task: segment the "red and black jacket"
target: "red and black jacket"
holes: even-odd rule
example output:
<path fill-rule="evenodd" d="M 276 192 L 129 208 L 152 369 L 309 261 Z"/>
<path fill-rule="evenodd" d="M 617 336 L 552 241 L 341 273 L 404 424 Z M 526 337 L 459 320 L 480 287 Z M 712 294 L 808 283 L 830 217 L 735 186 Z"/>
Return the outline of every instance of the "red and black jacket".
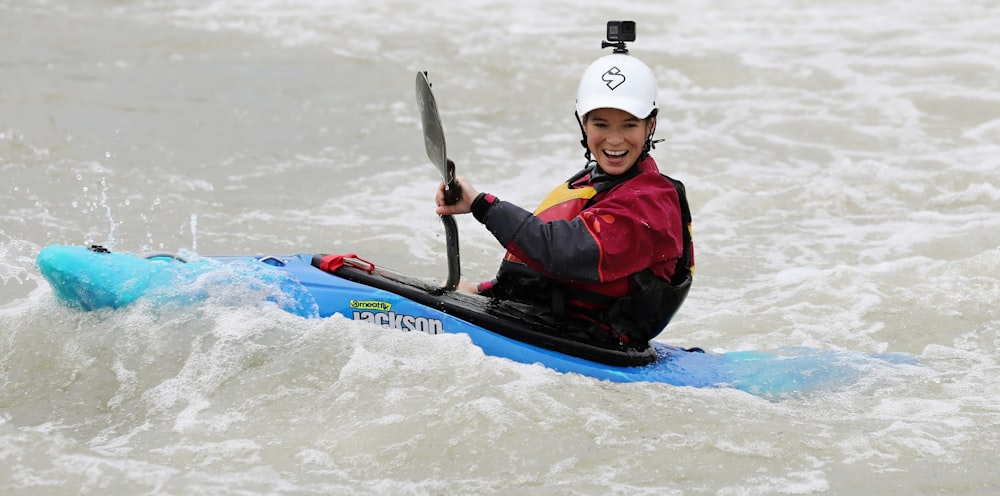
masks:
<path fill-rule="evenodd" d="M 484 295 L 549 306 L 556 317 L 592 323 L 625 344 L 643 345 L 661 331 L 685 298 L 693 270 L 693 248 L 690 230 L 690 215 L 682 183 L 661 175 L 652 157 L 645 156 L 625 174 L 614 176 L 605 174 L 595 165 L 586 168 L 555 189 L 534 213 L 484 194 L 472 204 L 473 213 L 508 251 L 495 279 L 480 286 Z"/>

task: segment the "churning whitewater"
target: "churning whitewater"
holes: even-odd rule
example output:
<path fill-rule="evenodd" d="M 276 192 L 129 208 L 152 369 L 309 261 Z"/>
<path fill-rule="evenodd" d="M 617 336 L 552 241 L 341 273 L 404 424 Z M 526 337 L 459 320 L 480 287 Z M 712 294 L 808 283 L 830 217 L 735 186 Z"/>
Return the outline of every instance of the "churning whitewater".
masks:
<path fill-rule="evenodd" d="M 1000 182 L 1000 7 L 992 2 L 731 2 L 463 1 L 218 1 L 0 0 L 0 385 L 0 492 L 7 494 L 582 494 L 996 494 L 1000 436 Z M 211 255 L 354 252 L 382 266 L 434 281 L 445 277 L 444 236 L 432 200 L 439 177 L 427 160 L 413 93 L 413 73 L 429 70 L 448 142 L 448 155 L 477 187 L 529 209 L 584 163 L 573 108 L 578 77 L 600 50 L 607 20 L 635 19 L 638 37 L 629 50 L 652 68 L 660 83 L 656 159 L 664 172 L 684 182 L 693 213 L 697 268 L 690 296 L 658 341 L 717 352 L 805 348 L 914 357 L 912 363 L 873 365 L 849 384 L 814 393 L 767 398 L 728 388 L 692 388 L 653 383 L 618 384 L 487 356 L 464 335 L 425 333 L 435 327 L 358 300 L 355 315 L 309 320 L 288 313 L 251 287 L 219 291 L 195 306 L 137 304 L 115 311 L 81 312 L 59 304 L 34 262 L 48 244 L 103 245 L 115 251 L 179 253 L 189 260 Z M 492 276 L 504 252 L 481 225 L 460 217 L 463 276 L 474 281 Z"/>

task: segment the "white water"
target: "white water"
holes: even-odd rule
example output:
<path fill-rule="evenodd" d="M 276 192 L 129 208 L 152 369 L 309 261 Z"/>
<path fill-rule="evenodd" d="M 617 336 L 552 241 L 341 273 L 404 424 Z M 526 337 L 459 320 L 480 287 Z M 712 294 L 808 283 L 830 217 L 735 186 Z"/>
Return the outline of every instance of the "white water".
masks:
<path fill-rule="evenodd" d="M 448 1 L 0 1 L 0 469 L 0 494 L 991 494 L 1000 492 L 1000 313 L 1000 31 L 1000 7 L 992 2 L 649 2 L 643 5 L 574 0 L 538 2 Z M 60 307 L 33 265 L 34 255 L 48 243 L 101 243 L 122 251 L 192 251 L 202 255 L 350 251 L 417 276 L 444 277 L 443 236 L 431 202 L 436 176 L 425 158 L 413 96 L 413 73 L 430 70 L 452 157 L 477 187 L 529 207 L 582 163 L 572 108 L 577 77 L 599 51 L 605 20 L 635 18 L 640 36 L 633 49 L 660 77 L 662 111 L 656 156 L 664 171 L 686 182 L 694 213 L 698 268 L 696 287 L 662 340 L 720 351 L 798 346 L 918 354 L 920 366 L 880 371 L 843 390 L 773 402 L 725 389 L 696 390 L 653 384 L 616 385 L 484 356 L 463 337 L 392 333 L 340 319 L 307 322 L 267 306 L 247 312 L 221 301 L 189 309 L 133 309 L 85 314 Z M 469 278 L 489 277 L 502 253 L 480 225 L 462 218 L 463 270 Z"/>

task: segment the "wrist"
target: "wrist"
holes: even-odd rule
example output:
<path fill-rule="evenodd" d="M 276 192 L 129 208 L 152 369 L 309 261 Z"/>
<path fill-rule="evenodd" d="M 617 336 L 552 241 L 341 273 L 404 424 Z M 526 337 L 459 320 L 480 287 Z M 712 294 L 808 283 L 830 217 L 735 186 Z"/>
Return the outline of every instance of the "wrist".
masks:
<path fill-rule="evenodd" d="M 494 195 L 487 193 L 479 193 L 475 198 L 471 204 L 471 211 L 476 220 L 483 224 L 488 211 L 498 200 Z"/>

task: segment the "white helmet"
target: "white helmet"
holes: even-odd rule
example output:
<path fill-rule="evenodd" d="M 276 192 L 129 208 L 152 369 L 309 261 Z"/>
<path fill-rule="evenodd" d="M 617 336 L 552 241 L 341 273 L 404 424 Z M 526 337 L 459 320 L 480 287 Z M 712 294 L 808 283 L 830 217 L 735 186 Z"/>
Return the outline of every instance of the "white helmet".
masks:
<path fill-rule="evenodd" d="M 576 103 L 576 108 L 579 118 L 583 119 L 590 111 L 600 108 L 613 108 L 623 110 L 640 119 L 645 119 L 657 108 L 656 101 L 658 89 L 655 77 L 651 69 L 639 59 L 626 54 L 611 54 L 598 59 L 587 68 L 580 81 Z"/>

